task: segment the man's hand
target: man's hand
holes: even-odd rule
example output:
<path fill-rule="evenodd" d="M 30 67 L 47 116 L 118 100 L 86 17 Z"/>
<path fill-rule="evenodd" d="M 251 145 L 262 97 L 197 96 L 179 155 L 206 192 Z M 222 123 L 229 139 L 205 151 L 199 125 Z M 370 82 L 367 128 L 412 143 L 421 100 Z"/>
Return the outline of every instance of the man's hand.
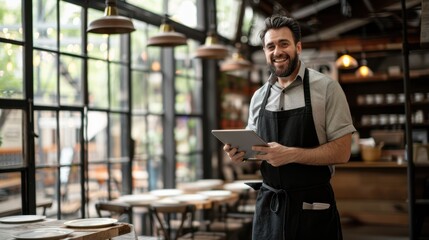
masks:
<path fill-rule="evenodd" d="M 265 160 L 270 164 L 275 167 L 291 163 L 296 163 L 310 165 L 323 165 L 342 164 L 347 162 L 350 158 L 351 144 L 351 134 L 346 134 L 346 135 L 316 147 L 310 148 L 288 147 L 275 142 L 268 143 L 268 146 L 253 146 L 252 150 L 260 153 L 254 156 L 261 160 Z"/>
<path fill-rule="evenodd" d="M 266 146 L 253 146 L 251 149 L 259 153 L 254 157 L 261 160 L 265 160 L 271 165 L 275 167 L 276 167 L 287 164 L 293 162 L 290 160 L 294 159 L 296 159 L 290 155 L 294 153 L 293 148 L 288 147 L 280 144 L 276 142 L 271 142 Z"/>
<path fill-rule="evenodd" d="M 229 144 L 225 144 L 227 145 L 224 145 L 223 149 L 227 154 L 232 161 L 238 163 L 238 162 L 242 162 L 244 159 L 245 152 L 241 151 L 239 153 L 237 148 L 232 148 Z"/>

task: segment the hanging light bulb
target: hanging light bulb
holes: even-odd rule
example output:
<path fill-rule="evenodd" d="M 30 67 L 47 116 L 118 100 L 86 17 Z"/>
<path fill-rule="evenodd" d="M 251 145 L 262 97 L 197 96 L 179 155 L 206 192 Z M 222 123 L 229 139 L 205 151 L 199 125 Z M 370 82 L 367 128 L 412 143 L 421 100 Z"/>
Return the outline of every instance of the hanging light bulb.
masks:
<path fill-rule="evenodd" d="M 241 53 L 237 52 L 235 52 L 230 59 L 226 60 L 220 67 L 220 70 L 224 72 L 230 71 L 243 70 L 250 70 L 252 67 L 253 66 L 251 62 L 245 59 Z"/>
<path fill-rule="evenodd" d="M 165 15 L 163 22 L 160 27 L 160 33 L 152 37 L 148 40 L 147 46 L 171 47 L 173 47 L 181 45 L 186 45 L 187 41 L 186 36 L 182 34 L 174 31 L 174 29 L 169 20 L 168 15 Z"/>
<path fill-rule="evenodd" d="M 356 59 L 349 55 L 345 53 L 341 57 L 336 60 L 336 65 L 338 69 L 352 69 L 357 67 L 358 65 Z"/>
<path fill-rule="evenodd" d="M 135 31 L 134 25 L 130 19 L 125 17 L 119 16 L 117 12 L 116 0 L 106 0 L 106 9 L 105 7 L 104 17 L 95 20 L 90 23 L 88 27 L 87 32 L 91 33 L 104 34 L 118 34 L 129 33 Z"/>
<path fill-rule="evenodd" d="M 196 58 L 215 59 L 224 59 L 228 54 L 228 50 L 225 46 L 218 43 L 218 39 L 217 36 L 214 31 L 210 31 L 207 36 L 204 45 L 200 46 L 197 50 L 195 56 Z"/>
<path fill-rule="evenodd" d="M 364 57 L 361 61 L 361 66 L 356 70 L 355 74 L 357 77 L 361 77 L 361 78 L 373 76 L 373 72 L 367 65 L 367 61 Z"/>

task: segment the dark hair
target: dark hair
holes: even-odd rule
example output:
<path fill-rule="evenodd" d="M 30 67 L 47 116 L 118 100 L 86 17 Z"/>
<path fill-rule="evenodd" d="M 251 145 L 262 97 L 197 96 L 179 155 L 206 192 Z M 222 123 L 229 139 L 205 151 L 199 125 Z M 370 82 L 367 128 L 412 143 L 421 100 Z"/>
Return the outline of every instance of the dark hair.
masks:
<path fill-rule="evenodd" d="M 298 23 L 295 19 L 280 15 L 274 15 L 265 19 L 265 28 L 260 31 L 259 36 L 263 46 L 264 44 L 264 40 L 266 32 L 271 29 L 278 29 L 284 27 L 285 27 L 289 28 L 292 32 L 295 43 L 301 41 L 301 32 L 300 27 Z"/>

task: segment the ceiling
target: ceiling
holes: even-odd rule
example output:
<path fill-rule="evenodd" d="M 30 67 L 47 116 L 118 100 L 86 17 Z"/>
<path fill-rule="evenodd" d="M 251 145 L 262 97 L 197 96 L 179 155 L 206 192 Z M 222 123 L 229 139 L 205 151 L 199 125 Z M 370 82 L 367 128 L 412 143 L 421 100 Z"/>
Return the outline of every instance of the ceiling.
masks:
<path fill-rule="evenodd" d="M 371 44 L 380 44 L 380 40 L 385 43 L 387 47 L 397 44 L 398 49 L 402 47 L 402 25 L 403 23 L 401 1 L 397 0 L 290 0 L 249 0 L 252 7 L 261 14 L 268 16 L 278 13 L 291 16 L 298 20 L 301 26 L 302 36 L 302 40 L 305 46 L 310 46 L 318 48 L 333 48 L 338 50 L 346 45 L 356 45 L 358 52 L 365 44 L 368 49 Z M 420 34 L 422 1 L 427 0 L 406 0 L 407 18 L 407 32 L 411 43 L 418 41 Z"/>

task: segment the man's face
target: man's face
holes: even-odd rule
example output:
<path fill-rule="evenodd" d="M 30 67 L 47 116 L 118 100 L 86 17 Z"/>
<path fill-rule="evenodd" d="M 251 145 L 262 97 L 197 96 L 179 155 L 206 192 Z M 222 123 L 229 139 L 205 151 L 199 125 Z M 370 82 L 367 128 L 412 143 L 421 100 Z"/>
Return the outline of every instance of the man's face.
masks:
<path fill-rule="evenodd" d="M 295 43 L 293 37 L 293 35 L 290 29 L 285 27 L 278 29 L 272 29 L 268 31 L 265 35 L 264 51 L 267 63 L 269 66 L 272 73 L 279 77 L 287 77 L 291 75 L 298 66 L 299 55 L 302 49 L 301 42 Z"/>

